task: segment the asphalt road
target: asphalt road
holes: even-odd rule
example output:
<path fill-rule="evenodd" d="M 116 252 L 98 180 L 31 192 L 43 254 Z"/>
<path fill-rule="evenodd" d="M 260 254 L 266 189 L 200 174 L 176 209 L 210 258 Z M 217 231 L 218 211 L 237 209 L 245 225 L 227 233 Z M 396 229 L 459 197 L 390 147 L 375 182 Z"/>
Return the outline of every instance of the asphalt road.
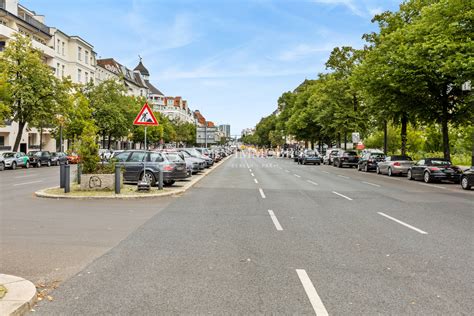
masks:
<path fill-rule="evenodd" d="M 325 166 L 300 166 L 287 159 L 252 158 L 237 154 L 189 191 L 165 205 L 118 244 L 86 266 L 53 292 L 54 301 L 40 303 L 35 314 L 48 315 L 111 315 L 205 314 L 422 315 L 470 315 L 474 309 L 474 274 L 472 267 L 474 256 L 474 191 L 462 191 L 458 185 L 442 184 L 427 185 L 417 182 Z M 85 236 L 94 229 L 97 221 L 117 207 L 104 203 L 100 209 L 75 201 L 75 208 L 94 209 L 95 218 L 89 212 L 72 220 L 81 221 Z M 136 208 L 156 209 L 155 202 L 136 201 Z M 114 213 L 124 218 L 127 208 L 120 208 Z M 69 212 L 64 215 L 63 221 L 70 216 Z M 49 206 L 59 201 L 48 201 Z M 77 248 L 83 244 L 77 240 Z"/>

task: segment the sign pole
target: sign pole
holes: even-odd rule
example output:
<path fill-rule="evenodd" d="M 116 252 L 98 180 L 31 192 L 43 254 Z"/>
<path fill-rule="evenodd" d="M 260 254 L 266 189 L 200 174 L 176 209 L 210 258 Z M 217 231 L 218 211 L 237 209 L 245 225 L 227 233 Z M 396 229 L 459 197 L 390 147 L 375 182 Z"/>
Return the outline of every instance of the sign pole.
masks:
<path fill-rule="evenodd" d="M 143 163 L 144 167 L 143 179 L 146 179 L 146 167 L 147 151 L 147 137 L 146 139 L 147 131 L 147 126 L 145 126 L 144 131 L 145 135 L 144 140 L 145 148 L 144 165 Z"/>

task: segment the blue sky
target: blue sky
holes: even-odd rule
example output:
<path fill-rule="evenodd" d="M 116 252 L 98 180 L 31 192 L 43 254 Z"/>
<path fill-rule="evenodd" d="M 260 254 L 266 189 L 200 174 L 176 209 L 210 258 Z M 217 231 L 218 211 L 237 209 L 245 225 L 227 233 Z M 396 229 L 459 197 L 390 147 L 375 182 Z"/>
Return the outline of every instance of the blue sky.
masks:
<path fill-rule="evenodd" d="M 78 35 L 94 45 L 98 57 L 107 58 L 111 57 L 130 68 L 135 68 L 139 53 L 151 74 L 151 81 L 166 95 L 184 97 L 192 109 L 199 109 L 206 118 L 220 124 L 231 124 L 233 134 L 239 134 L 243 128 L 254 126 L 260 119 L 276 109 L 278 97 L 284 92 L 292 90 L 306 78 L 315 78 L 318 73 L 325 71 L 324 63 L 333 47 L 345 45 L 361 47 L 363 43 L 361 39 L 362 34 L 377 29 L 370 21 L 375 12 L 398 9 L 399 0 L 158 0 L 76 0 L 72 1 L 56 0 L 20 0 L 21 5 L 46 16 L 46 25 L 56 27 L 70 35 Z"/>

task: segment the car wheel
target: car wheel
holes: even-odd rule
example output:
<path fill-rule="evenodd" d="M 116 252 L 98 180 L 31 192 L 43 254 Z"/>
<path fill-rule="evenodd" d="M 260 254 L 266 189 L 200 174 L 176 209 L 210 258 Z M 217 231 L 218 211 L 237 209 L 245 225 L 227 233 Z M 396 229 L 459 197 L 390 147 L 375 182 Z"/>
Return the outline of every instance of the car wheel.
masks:
<path fill-rule="evenodd" d="M 378 174 L 381 174 L 379 167 L 377 165 L 376 170 L 377 175 Z"/>
<path fill-rule="evenodd" d="M 388 176 L 391 176 L 389 177 L 393 176 L 392 170 L 389 166 L 388 171 Z"/>
<path fill-rule="evenodd" d="M 146 171 L 144 176 L 143 177 L 143 173 L 141 177 L 142 179 L 142 180 L 146 181 L 150 186 L 154 186 L 156 182 L 155 178 L 152 172 L 148 171 Z"/>
<path fill-rule="evenodd" d="M 12 164 L 12 168 L 11 166 L 12 170 L 15 170 L 17 166 L 16 167 L 16 162 L 13 162 Z"/>
<path fill-rule="evenodd" d="M 173 185 L 175 182 L 174 180 L 166 180 L 168 181 L 164 181 L 164 185 L 169 186 Z"/>
<path fill-rule="evenodd" d="M 342 163 L 340 161 L 338 164 L 338 168 L 342 168 Z"/>
<path fill-rule="evenodd" d="M 410 170 L 408 170 L 407 175 L 408 180 L 413 180 L 414 178 L 412 176 L 412 171 Z"/>
<path fill-rule="evenodd" d="M 465 190 L 470 190 L 471 188 L 470 184 L 469 186 L 468 178 L 465 176 L 461 178 L 461 187 Z"/>
<path fill-rule="evenodd" d="M 51 162 L 52 161 L 48 160 L 47 165 L 49 168 L 51 166 Z"/>
<path fill-rule="evenodd" d="M 431 182 L 431 180 L 429 172 L 425 171 L 423 179 L 425 183 L 427 183 Z"/>
<path fill-rule="evenodd" d="M 3 171 L 5 168 L 5 164 L 2 162 L 0 162 L 0 171 Z"/>

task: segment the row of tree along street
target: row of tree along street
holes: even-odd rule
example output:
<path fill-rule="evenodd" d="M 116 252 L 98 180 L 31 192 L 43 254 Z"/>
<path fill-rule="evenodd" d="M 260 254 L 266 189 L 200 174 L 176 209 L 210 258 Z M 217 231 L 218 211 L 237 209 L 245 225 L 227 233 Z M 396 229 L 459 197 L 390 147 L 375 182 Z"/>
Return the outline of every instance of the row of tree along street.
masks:
<path fill-rule="evenodd" d="M 244 142 L 264 146 L 281 146 L 288 135 L 306 143 L 341 147 L 341 142 L 346 144 L 352 132 L 359 132 L 367 147 L 384 148 L 385 152 L 418 155 L 434 153 L 464 164 L 474 164 L 474 97 L 470 87 L 474 74 L 474 2 L 462 0 L 409 0 L 401 4 L 398 12 L 386 12 L 376 15 L 372 21 L 379 24 L 379 31 L 362 35 L 367 44 L 361 49 L 346 47 L 335 47 L 326 63 L 327 73 L 321 74 L 314 80 L 306 80 L 292 92 L 283 93 L 278 101 L 279 113 L 263 118 L 257 125 L 254 135 L 244 136 Z"/>
<path fill-rule="evenodd" d="M 33 47 L 30 39 L 18 34 L 13 40 L 9 41 L 7 46 L 0 56 L 0 124 L 8 119 L 18 122 L 18 133 L 14 144 L 13 151 L 17 151 L 26 126 L 39 128 L 41 138 L 43 129 L 48 128 L 58 139 L 61 128 L 65 139 L 68 139 L 72 150 L 87 128 L 89 132 L 95 132 L 103 147 L 110 149 L 112 140 L 119 140 L 125 137 L 130 141 L 141 143 L 144 139 L 144 128 L 132 125 L 133 120 L 145 102 L 146 98 L 138 98 L 127 96 L 124 84 L 113 80 L 106 80 L 95 86 L 92 82 L 85 85 L 73 84 L 69 78 L 57 79 L 50 68 L 42 60 L 42 53 Z M 172 121 L 156 112 L 160 126 L 148 128 L 147 139 L 149 144 L 161 142 L 180 142 L 194 145 L 196 138 L 195 124 Z"/>

